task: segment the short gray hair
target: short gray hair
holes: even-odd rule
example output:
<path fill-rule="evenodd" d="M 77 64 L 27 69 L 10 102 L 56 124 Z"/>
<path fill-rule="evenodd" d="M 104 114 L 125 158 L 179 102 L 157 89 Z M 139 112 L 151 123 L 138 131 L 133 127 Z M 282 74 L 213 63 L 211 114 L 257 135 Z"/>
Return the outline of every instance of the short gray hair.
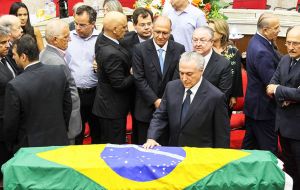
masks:
<path fill-rule="evenodd" d="M 192 51 L 193 52 L 186 52 L 181 55 L 180 59 L 179 64 L 183 62 L 195 62 L 196 64 L 197 69 L 202 70 L 204 69 L 204 61 L 205 63 L 204 57 L 200 54 L 196 52 Z"/>
<path fill-rule="evenodd" d="M 205 30 L 203 31 L 207 31 L 211 38 L 211 41 L 214 37 L 214 32 L 210 27 L 206 26 L 201 26 L 197 28 L 196 28 L 193 33 L 194 34 L 195 32 Z M 191 35 L 193 36 L 195 35 L 193 35 Z"/>
<path fill-rule="evenodd" d="M 272 13 L 266 12 L 264 13 L 262 13 L 259 18 L 257 22 L 257 29 L 262 29 L 269 26 L 270 22 L 269 19 L 272 18 L 278 18 L 277 16 Z"/>
<path fill-rule="evenodd" d="M 57 37 L 61 35 L 62 35 L 63 29 L 65 28 L 69 28 L 69 25 L 65 22 L 61 20 L 56 20 L 49 22 L 46 27 L 45 34 L 46 41 L 49 43 L 53 37 Z"/>
<path fill-rule="evenodd" d="M 7 27 L 0 25 L 0 36 L 6 36 L 10 35 L 10 29 Z"/>
<path fill-rule="evenodd" d="M 0 25 L 8 28 L 12 29 L 12 27 L 17 23 L 15 22 L 20 22 L 19 18 L 14 15 L 4 15 L 0 17 Z"/>

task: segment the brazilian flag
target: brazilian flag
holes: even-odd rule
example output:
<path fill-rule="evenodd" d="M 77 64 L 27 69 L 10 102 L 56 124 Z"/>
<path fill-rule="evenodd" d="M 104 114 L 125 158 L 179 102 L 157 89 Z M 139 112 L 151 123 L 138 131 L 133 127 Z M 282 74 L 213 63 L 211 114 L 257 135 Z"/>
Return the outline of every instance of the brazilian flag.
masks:
<path fill-rule="evenodd" d="M 209 189 L 214 190 L 246 190 L 250 189 L 273 190 L 282 190 L 291 187 L 287 180 L 290 177 L 284 173 L 279 166 L 279 162 L 275 156 L 269 152 L 265 151 L 247 151 L 227 149 L 197 148 L 183 147 L 159 147 L 149 150 L 144 149 L 140 146 L 134 145 L 118 145 L 109 144 L 105 145 L 92 145 L 53 147 L 21 148 L 14 157 L 2 166 L 2 171 L 4 175 L 4 190 L 11 190 L 32 189 L 37 190 L 99 190 L 103 189 L 114 190 L 122 189 L 127 190 L 131 189 L 138 190 L 173 190 L 177 189 L 194 190 L 198 189 L 205 190 Z"/>

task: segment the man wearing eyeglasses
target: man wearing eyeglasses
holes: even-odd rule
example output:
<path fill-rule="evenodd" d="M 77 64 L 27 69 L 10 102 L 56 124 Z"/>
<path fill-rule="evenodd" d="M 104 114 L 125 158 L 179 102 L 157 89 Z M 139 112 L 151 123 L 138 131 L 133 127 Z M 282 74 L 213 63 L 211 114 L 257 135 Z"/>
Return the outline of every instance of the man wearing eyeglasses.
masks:
<path fill-rule="evenodd" d="M 249 42 L 247 50 L 246 67 L 248 77 L 248 81 L 245 99 L 244 112 L 246 116 L 245 124 L 246 132 L 242 147 L 244 149 L 252 149 L 267 150 L 276 155 L 277 153 L 277 135 L 275 131 L 275 115 L 276 105 L 274 100 L 267 95 L 265 90 L 271 79 L 276 69 L 280 59 L 273 45 L 273 41 L 275 41 L 280 31 L 280 25 L 279 18 L 273 14 L 269 13 L 263 13 L 259 18 L 257 24 L 257 33 L 253 36 Z"/>
<path fill-rule="evenodd" d="M 267 94 L 275 99 L 277 104 L 276 116 L 275 127 L 276 125 L 276 130 L 279 134 L 282 149 L 285 171 L 293 178 L 294 184 L 293 190 L 300 189 L 300 130 L 299 126 L 300 120 L 300 65 L 299 61 L 300 57 L 300 26 L 295 26 L 287 30 L 286 44 L 288 55 L 283 56 L 267 88 Z"/>
<path fill-rule="evenodd" d="M 232 80 L 231 70 L 229 62 L 227 59 L 217 53 L 213 49 L 213 43 L 214 31 L 210 28 L 206 26 L 203 26 L 196 29 L 193 34 L 192 38 L 192 42 L 194 50 L 199 53 L 203 56 L 205 60 L 203 77 L 215 86 L 225 94 L 228 101 L 231 92 Z"/>
<path fill-rule="evenodd" d="M 135 110 L 135 116 L 137 125 L 138 137 L 138 144 L 142 144 L 146 141 L 150 120 L 152 119 L 152 115 L 155 109 L 159 107 L 163 93 L 168 82 L 179 77 L 178 70 L 178 64 L 181 54 L 185 51 L 184 46 L 169 39 L 171 30 L 171 22 L 169 18 L 161 16 L 156 18 L 153 24 L 153 38 L 146 41 L 135 46 L 133 52 L 132 65 L 133 63 L 133 73 L 136 87 Z M 162 138 L 162 144 L 166 144 L 168 138 L 166 134 Z"/>
<path fill-rule="evenodd" d="M 85 128 L 85 123 L 88 123 L 90 128 L 90 134 L 92 138 L 92 144 L 100 143 L 100 127 L 98 123 L 97 117 L 92 113 L 92 109 L 96 93 L 96 88 L 98 79 L 97 75 L 94 71 L 93 66 L 95 59 L 95 44 L 98 36 L 100 32 L 95 29 L 95 25 L 97 16 L 97 12 L 91 7 L 87 5 L 80 5 L 76 10 L 74 18 L 75 30 L 71 31 L 70 36 L 71 40 L 68 45 L 65 58 L 70 69 L 72 76 L 74 77 L 80 99 L 80 110 L 82 121 L 82 130 L 80 134 L 75 138 L 76 144 L 81 144 L 83 143 Z"/>

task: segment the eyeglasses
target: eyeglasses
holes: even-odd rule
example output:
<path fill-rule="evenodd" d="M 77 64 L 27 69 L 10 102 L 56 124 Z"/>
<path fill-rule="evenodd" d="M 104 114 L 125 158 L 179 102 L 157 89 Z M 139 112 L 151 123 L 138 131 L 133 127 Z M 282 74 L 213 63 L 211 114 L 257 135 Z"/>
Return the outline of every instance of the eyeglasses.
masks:
<path fill-rule="evenodd" d="M 193 38 L 192 41 L 193 43 L 198 44 L 198 43 L 201 44 L 206 45 L 207 43 L 213 41 L 211 39 L 207 40 L 203 39 L 197 39 Z"/>
<path fill-rule="evenodd" d="M 300 42 L 286 41 L 285 44 L 286 46 L 299 47 L 300 46 Z"/>

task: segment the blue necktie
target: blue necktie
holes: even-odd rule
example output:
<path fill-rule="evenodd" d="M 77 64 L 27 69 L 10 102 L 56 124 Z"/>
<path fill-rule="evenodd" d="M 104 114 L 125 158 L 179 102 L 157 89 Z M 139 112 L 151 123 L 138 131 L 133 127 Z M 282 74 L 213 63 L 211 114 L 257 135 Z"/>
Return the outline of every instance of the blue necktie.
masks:
<path fill-rule="evenodd" d="M 161 71 L 162 75 L 163 73 L 163 68 L 164 64 L 163 55 L 163 51 L 165 50 L 162 49 L 157 50 L 159 51 L 159 59 Z"/>
<path fill-rule="evenodd" d="M 186 92 L 186 96 L 184 101 L 182 105 L 181 118 L 181 124 L 182 124 L 184 120 L 189 109 L 190 103 L 190 96 L 192 93 L 192 92 L 189 88 Z"/>

